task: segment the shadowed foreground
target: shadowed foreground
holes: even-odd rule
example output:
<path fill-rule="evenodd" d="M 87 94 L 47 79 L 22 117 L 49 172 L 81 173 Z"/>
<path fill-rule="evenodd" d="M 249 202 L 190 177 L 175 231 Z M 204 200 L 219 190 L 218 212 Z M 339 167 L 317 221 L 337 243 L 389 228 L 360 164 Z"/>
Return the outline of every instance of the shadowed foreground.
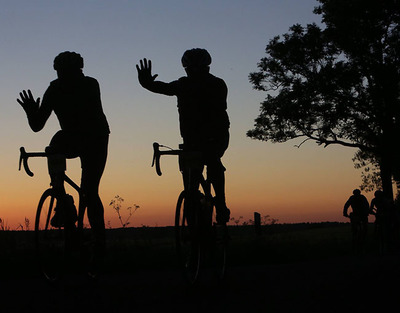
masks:
<path fill-rule="evenodd" d="M 375 253 L 372 239 L 364 256 L 354 256 L 349 248 L 349 225 L 316 227 L 311 225 L 278 226 L 274 229 L 270 228 L 260 237 L 255 236 L 250 228 L 241 227 L 232 229 L 232 242 L 230 246 L 230 265 L 226 281 L 217 283 L 207 271 L 197 287 L 187 288 L 177 267 L 172 244 L 173 238 L 171 229 L 132 229 L 116 230 L 109 234 L 109 257 L 105 263 L 105 272 L 95 283 L 74 272 L 56 285 L 50 285 L 39 277 L 33 266 L 27 266 L 32 259 L 31 251 L 25 246 L 23 254 L 14 242 L 16 259 L 9 255 L 3 258 L 2 274 L 0 278 L 0 300 L 1 312 L 69 312 L 78 311 L 126 312 L 130 311 L 145 312 L 175 311 L 180 312 L 276 312 L 369 312 L 398 305 L 400 270 L 400 260 L 396 255 L 379 256 Z"/>

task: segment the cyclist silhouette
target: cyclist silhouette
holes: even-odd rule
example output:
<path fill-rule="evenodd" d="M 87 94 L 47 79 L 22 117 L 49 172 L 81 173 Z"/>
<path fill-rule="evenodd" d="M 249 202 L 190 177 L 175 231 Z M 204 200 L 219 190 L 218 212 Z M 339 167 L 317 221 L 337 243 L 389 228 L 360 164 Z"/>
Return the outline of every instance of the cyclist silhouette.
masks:
<path fill-rule="evenodd" d="M 383 191 L 377 190 L 374 194 L 375 197 L 372 199 L 370 207 L 370 214 L 375 215 L 375 232 L 381 227 L 382 234 L 384 239 L 387 244 L 393 234 L 394 229 L 397 225 L 397 219 L 395 207 L 393 201 L 385 197 Z"/>
<path fill-rule="evenodd" d="M 385 210 L 386 206 L 387 206 L 386 203 L 383 192 L 380 190 L 378 190 L 374 192 L 374 197 L 371 201 L 370 210 L 370 214 L 372 214 L 376 216 L 382 215 Z"/>
<path fill-rule="evenodd" d="M 360 189 L 354 189 L 353 193 L 346 202 L 344 206 L 343 212 L 343 216 L 350 217 L 353 232 L 359 223 L 362 227 L 364 237 L 367 228 L 366 227 L 368 223 L 369 207 L 369 203 L 366 197 L 362 195 Z M 352 212 L 349 216 L 348 209 L 351 205 Z"/>
<path fill-rule="evenodd" d="M 207 166 L 207 175 L 213 186 L 216 196 L 217 223 L 224 224 L 229 221 L 230 212 L 226 205 L 225 194 L 225 168 L 220 160 L 229 145 L 229 118 L 227 112 L 227 87 L 224 81 L 210 73 L 211 55 L 204 49 L 197 48 L 185 51 L 181 60 L 187 75 L 169 83 L 155 80 L 158 75 L 152 75 L 152 66 L 151 61 L 146 59 L 140 60 L 140 66 L 136 65 L 139 81 L 142 86 L 152 92 L 177 97 L 180 127 L 180 132 L 183 139 L 184 151 L 201 151 L 203 158 L 201 162 Z M 188 183 L 187 173 L 182 171 L 185 188 Z"/>
<path fill-rule="evenodd" d="M 353 194 L 346 202 L 344 206 L 343 212 L 343 216 L 348 217 L 348 208 L 351 206 L 354 215 L 367 219 L 369 212 L 369 205 L 368 201 L 364 195 L 362 195 L 360 190 L 359 189 L 355 189 L 354 191 L 353 189 Z"/>
<path fill-rule="evenodd" d="M 46 151 L 51 152 L 55 157 L 49 157 L 49 172 L 53 186 L 58 186 L 59 192 L 65 194 L 63 183 L 59 181 L 60 173 L 65 171 L 65 158 L 73 158 L 80 157 L 82 170 L 81 187 L 87 203 L 87 212 L 89 221 L 95 237 L 95 256 L 102 258 L 105 246 L 105 235 L 104 208 L 98 192 L 100 181 L 105 167 L 108 150 L 109 125 L 103 112 L 99 85 L 96 79 L 84 75 L 82 71 L 83 67 L 83 59 L 78 53 L 66 51 L 59 54 L 54 60 L 54 68 L 57 73 L 57 79 L 51 82 L 45 93 L 41 102 L 39 97 L 35 100 L 30 90 L 20 92 L 20 99 L 16 100 L 25 110 L 31 129 L 35 132 L 42 130 L 53 110 L 56 115 L 61 128 L 53 137 Z M 56 207 L 56 213 L 51 223 L 62 225 L 62 221 L 58 220 Z M 63 155 L 64 159 L 59 162 L 60 154 Z"/>

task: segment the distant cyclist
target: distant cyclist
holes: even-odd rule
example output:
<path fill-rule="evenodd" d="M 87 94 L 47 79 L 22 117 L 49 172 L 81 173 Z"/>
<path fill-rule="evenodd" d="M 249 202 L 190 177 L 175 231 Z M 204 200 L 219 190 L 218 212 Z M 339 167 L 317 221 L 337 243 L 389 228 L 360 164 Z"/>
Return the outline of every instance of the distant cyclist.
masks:
<path fill-rule="evenodd" d="M 394 231 L 398 221 L 394 203 L 392 200 L 386 198 L 382 190 L 377 190 L 374 194 L 375 197 L 372 199 L 370 207 L 370 214 L 375 215 L 375 231 L 377 231 L 380 227 L 382 232 L 383 238 L 387 243 L 391 238 L 392 234 Z"/>
<path fill-rule="evenodd" d="M 391 212 L 394 208 L 393 202 L 385 198 L 384 195 L 383 191 L 379 190 L 378 190 L 374 192 L 374 197 L 371 202 L 370 209 L 370 214 L 371 214 L 375 215 L 378 220 L 380 217 L 390 215 Z"/>
<path fill-rule="evenodd" d="M 98 192 L 100 180 L 105 167 L 108 150 L 109 126 L 102 108 L 99 85 L 96 79 L 84 75 L 82 71 L 84 65 L 82 57 L 78 53 L 66 51 L 59 54 L 54 60 L 53 66 L 57 73 L 57 79 L 51 82 L 45 93 L 41 102 L 39 97 L 36 101 L 30 90 L 21 92 L 18 102 L 26 112 L 31 129 L 35 132 L 41 131 L 53 110 L 57 117 L 61 128 L 54 136 L 46 150 L 54 154 L 61 154 L 69 158 L 80 157 L 82 170 L 81 185 L 87 204 L 88 218 L 95 236 L 96 246 L 96 256 L 102 256 L 104 251 L 105 237 L 104 208 Z M 59 184 L 60 168 L 56 169 L 49 157 L 49 171 L 53 186 Z M 56 207 L 56 213 L 51 223 L 62 226 L 63 222 L 60 218 Z M 65 193 L 64 186 L 57 186 L 61 193 Z M 65 171 L 65 165 L 61 165 L 61 172 Z"/>
<path fill-rule="evenodd" d="M 223 80 L 210 74 L 211 57 L 207 50 L 198 48 L 189 50 L 184 53 L 181 61 L 187 75 L 169 83 L 155 80 L 158 75 L 151 75 L 152 66 L 151 61 L 146 59 L 140 60 L 140 66 L 136 65 L 139 81 L 142 86 L 150 91 L 170 96 L 176 96 L 177 98 L 180 126 L 180 131 L 186 151 L 201 151 L 203 155 L 203 164 L 207 165 L 207 173 L 216 194 L 216 200 L 217 222 L 221 224 L 228 223 L 230 216 L 230 212 L 226 205 L 225 196 L 225 168 L 220 160 L 229 144 L 229 120 L 227 112 L 227 86 Z M 183 179 L 186 188 L 188 182 L 187 173 L 183 170 Z"/>
<path fill-rule="evenodd" d="M 353 193 L 346 202 L 344 206 L 343 212 L 343 216 L 350 217 L 353 232 L 355 231 L 357 226 L 360 225 L 365 233 L 367 229 L 369 210 L 369 203 L 366 197 L 362 195 L 360 189 L 354 189 Z M 348 215 L 348 208 L 351 207 L 353 211 Z"/>

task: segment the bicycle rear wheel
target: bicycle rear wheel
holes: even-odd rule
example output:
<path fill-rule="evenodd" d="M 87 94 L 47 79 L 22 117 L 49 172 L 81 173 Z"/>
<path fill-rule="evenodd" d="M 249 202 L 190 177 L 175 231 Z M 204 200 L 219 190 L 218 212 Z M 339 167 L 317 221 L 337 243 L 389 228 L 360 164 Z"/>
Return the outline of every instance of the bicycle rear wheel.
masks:
<path fill-rule="evenodd" d="M 43 194 L 40 199 L 37 209 L 35 223 L 35 245 L 38 264 L 42 273 L 47 280 L 52 282 L 57 280 L 60 276 L 64 265 L 65 255 L 65 236 L 64 229 L 60 227 L 56 228 L 51 225 L 51 219 L 54 213 L 54 209 L 56 206 L 57 200 L 52 189 L 48 189 Z"/>
<path fill-rule="evenodd" d="M 183 191 L 179 196 L 176 208 L 175 223 L 176 247 L 179 261 L 183 269 L 184 276 L 189 284 L 194 284 L 197 280 L 199 275 L 200 269 L 201 253 L 199 236 L 198 235 L 198 222 L 197 210 L 191 210 L 190 223 L 189 225 L 189 219 L 188 212 L 190 208 L 185 207 L 185 192 Z"/>

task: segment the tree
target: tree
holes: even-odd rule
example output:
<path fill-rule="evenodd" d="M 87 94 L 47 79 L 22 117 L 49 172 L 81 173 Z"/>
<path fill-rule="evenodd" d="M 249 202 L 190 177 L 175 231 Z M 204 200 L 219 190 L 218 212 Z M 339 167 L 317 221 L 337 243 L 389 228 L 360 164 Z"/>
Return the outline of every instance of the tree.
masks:
<path fill-rule="evenodd" d="M 324 28 L 314 23 L 304 27 L 298 24 L 293 25 L 285 35 L 272 38 L 266 48 L 266 55 L 258 64 L 259 71 L 250 74 L 249 79 L 255 89 L 267 92 L 267 96 L 260 109 L 260 114 L 255 121 L 255 127 L 246 134 L 251 138 L 274 142 L 284 142 L 297 138 L 305 139 L 298 145 L 310 140 L 324 146 L 335 144 L 356 148 L 361 161 L 367 161 L 378 166 L 384 192 L 389 197 L 393 198 L 392 177 L 400 181 L 400 167 L 395 160 L 400 159 L 397 146 L 400 130 L 399 84 L 400 80 L 400 0 L 379 1 L 373 0 L 318 0 L 321 4 L 314 9 L 314 13 L 321 15 Z"/>

